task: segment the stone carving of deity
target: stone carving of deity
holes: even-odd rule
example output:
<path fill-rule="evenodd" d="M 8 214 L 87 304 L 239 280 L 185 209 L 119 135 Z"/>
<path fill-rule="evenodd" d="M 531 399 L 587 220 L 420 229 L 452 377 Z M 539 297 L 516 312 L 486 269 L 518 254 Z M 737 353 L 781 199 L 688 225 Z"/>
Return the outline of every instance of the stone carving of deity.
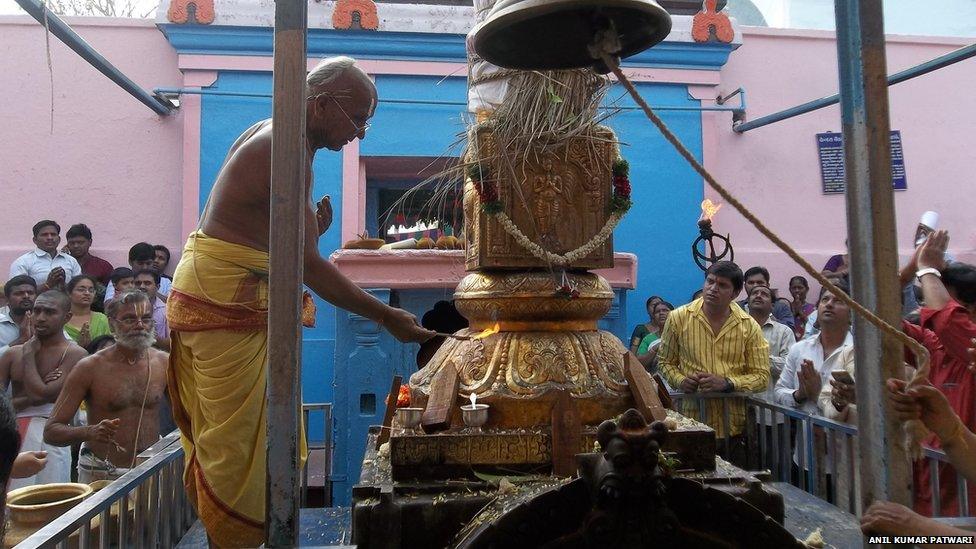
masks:
<path fill-rule="evenodd" d="M 547 158 L 543 162 L 544 174 L 535 177 L 533 185 L 536 221 L 538 225 L 540 236 L 555 237 L 551 230 L 557 225 L 561 209 L 561 203 L 563 199 L 563 177 L 553 173 L 553 165 L 552 160 Z"/>

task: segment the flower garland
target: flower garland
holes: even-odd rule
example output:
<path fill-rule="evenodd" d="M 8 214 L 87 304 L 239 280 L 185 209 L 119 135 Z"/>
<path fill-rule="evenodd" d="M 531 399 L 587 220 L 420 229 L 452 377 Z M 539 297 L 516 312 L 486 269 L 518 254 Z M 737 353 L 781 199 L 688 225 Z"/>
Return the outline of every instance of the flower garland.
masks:
<path fill-rule="evenodd" d="M 629 162 L 619 157 L 612 166 L 613 182 L 613 196 L 610 202 L 610 216 L 602 229 L 583 245 L 565 254 L 557 254 L 546 250 L 526 236 L 503 210 L 496 182 L 491 180 L 488 168 L 480 163 L 469 165 L 468 176 L 473 183 L 479 198 L 483 212 L 494 217 L 505 230 L 517 243 L 539 259 L 560 266 L 565 266 L 574 263 L 591 254 L 608 239 L 623 216 L 632 207 L 631 194 L 631 186 L 629 178 Z"/>
<path fill-rule="evenodd" d="M 480 163 L 468 166 L 468 177 L 473 182 L 481 203 L 481 208 L 486 214 L 493 215 L 501 212 L 503 208 L 498 192 L 497 183 L 490 179 L 488 168 Z"/>
<path fill-rule="evenodd" d="M 614 193 L 610 204 L 611 213 L 616 213 L 622 215 L 626 213 L 632 205 L 631 196 L 631 184 L 629 178 L 629 162 L 622 158 L 618 158 L 614 163 L 612 168 L 613 178 L 613 189 Z"/>

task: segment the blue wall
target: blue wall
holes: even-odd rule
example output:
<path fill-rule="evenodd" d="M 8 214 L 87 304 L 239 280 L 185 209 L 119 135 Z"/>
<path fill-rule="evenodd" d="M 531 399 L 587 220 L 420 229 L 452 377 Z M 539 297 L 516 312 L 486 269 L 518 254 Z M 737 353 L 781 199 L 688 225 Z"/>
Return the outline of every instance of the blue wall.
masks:
<path fill-rule="evenodd" d="M 608 103 L 625 109 L 608 122 L 621 140 L 621 154 L 630 161 L 634 206 L 615 231 L 614 249 L 639 256 L 637 291 L 618 292 L 612 315 L 602 324 L 626 341 L 632 325 L 645 319 L 644 300 L 655 293 L 677 304 L 684 303 L 701 282 L 701 274 L 689 257 L 703 193 L 702 181 L 634 107 L 618 85 L 608 95 Z M 303 397 L 306 402 L 334 402 L 336 502 L 348 501 L 350 487 L 357 481 L 366 427 L 382 416 L 384 394 L 394 373 L 410 376 L 416 346 L 400 346 L 371 322 L 336 309 L 318 299 L 317 327 L 305 330 L 303 350 Z M 463 106 L 386 103 L 389 99 L 464 102 L 466 95 L 464 78 L 379 75 L 376 80 L 380 101 L 367 138 L 361 144 L 362 156 L 435 156 L 459 154 L 451 146 L 465 129 Z M 309 56 L 347 54 L 359 58 L 464 61 L 462 36 L 315 30 L 309 33 Z M 201 209 L 229 147 L 248 126 L 271 115 L 271 101 L 267 98 L 204 95 L 201 106 Z M 180 53 L 271 55 L 270 29 L 164 25 L 160 27 Z M 731 47 L 713 45 L 664 44 L 629 60 L 635 65 L 717 70 L 726 62 Z M 314 197 L 331 194 L 336 220 L 341 220 L 341 154 L 325 150 L 316 153 Z M 701 158 L 701 114 L 697 111 L 662 111 L 663 119 L 695 154 Z M 213 90 L 271 93 L 271 74 L 220 71 Z M 640 83 L 639 90 L 653 106 L 699 107 L 683 85 Z M 451 296 L 449 291 L 391 292 L 382 290 L 374 292 L 383 301 L 396 300 L 419 316 L 436 300 Z M 320 241 L 320 250 L 325 257 L 340 245 L 338 227 L 333 227 Z M 362 410 L 360 395 L 377 393 L 375 410 Z M 308 432 L 321 434 L 322 426 L 313 421 Z M 343 362 L 335 369 L 335 356 Z"/>

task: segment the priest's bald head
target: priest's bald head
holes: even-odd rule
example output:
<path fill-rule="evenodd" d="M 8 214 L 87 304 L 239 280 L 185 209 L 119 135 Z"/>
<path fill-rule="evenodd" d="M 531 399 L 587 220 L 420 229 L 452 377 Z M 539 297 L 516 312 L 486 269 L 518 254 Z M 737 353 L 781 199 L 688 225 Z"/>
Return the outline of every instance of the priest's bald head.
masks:
<path fill-rule="evenodd" d="M 368 76 L 355 65 L 355 59 L 341 56 L 323 59 L 307 76 L 307 107 L 306 118 L 308 141 L 315 148 L 326 148 L 337 151 L 343 146 L 356 138 L 363 139 L 369 126 L 368 121 L 375 111 L 377 100 L 376 88 Z"/>

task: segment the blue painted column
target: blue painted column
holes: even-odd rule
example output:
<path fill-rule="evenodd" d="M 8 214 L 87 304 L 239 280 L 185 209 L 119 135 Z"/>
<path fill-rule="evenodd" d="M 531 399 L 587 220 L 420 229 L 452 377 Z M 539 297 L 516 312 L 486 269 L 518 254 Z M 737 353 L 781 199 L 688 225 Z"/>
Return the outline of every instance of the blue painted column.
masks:
<path fill-rule="evenodd" d="M 385 400 L 393 374 L 403 369 L 403 346 L 376 323 L 361 316 L 336 308 L 337 334 L 335 361 L 334 396 L 335 400 L 334 425 L 334 440 L 333 491 L 336 505 L 349 505 L 352 486 L 358 482 L 368 428 L 381 423 L 385 409 Z M 391 290 L 371 290 L 370 293 L 385 303 L 390 303 Z"/>

